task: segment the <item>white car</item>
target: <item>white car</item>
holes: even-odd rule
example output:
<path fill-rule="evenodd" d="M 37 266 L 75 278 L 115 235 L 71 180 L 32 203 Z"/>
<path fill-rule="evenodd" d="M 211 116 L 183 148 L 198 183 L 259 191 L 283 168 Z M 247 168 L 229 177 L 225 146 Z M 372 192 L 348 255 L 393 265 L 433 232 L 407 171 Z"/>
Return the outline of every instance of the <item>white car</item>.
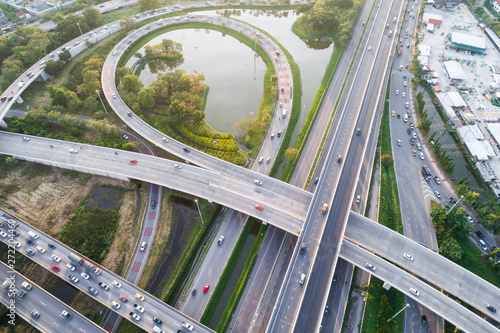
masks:
<path fill-rule="evenodd" d="M 405 108 L 409 108 L 410 107 L 409 102 L 406 102 L 405 106 L 407 107 Z"/>
<path fill-rule="evenodd" d="M 78 152 L 78 150 L 74 149 L 69 149 L 69 152 L 75 154 L 79 153 Z"/>
<path fill-rule="evenodd" d="M 42 253 L 42 254 L 46 252 L 46 250 L 40 246 L 38 246 L 35 248 L 39 251 L 38 252 Z"/>
<path fill-rule="evenodd" d="M 405 80 L 403 85 L 406 87 L 407 86 L 407 82 Z"/>
<path fill-rule="evenodd" d="M 168 138 L 164 137 L 163 136 L 162 141 L 165 141 L 163 142 L 168 143 L 169 142 Z"/>
<path fill-rule="evenodd" d="M 142 313 L 146 312 L 145 311 L 145 309 L 141 306 L 137 304 L 134 304 L 134 309 L 139 312 Z"/>
<path fill-rule="evenodd" d="M 121 305 L 115 301 L 112 301 L 111 304 L 114 308 L 119 309 L 120 309 Z"/>
<path fill-rule="evenodd" d="M 419 291 L 412 287 L 408 289 L 410 290 L 409 291 L 413 294 L 417 296 L 421 295 L 420 294 Z"/>
<path fill-rule="evenodd" d="M 174 164 L 174 168 L 180 169 L 183 167 L 179 164 Z"/>
<path fill-rule="evenodd" d="M 21 243 L 20 242 L 16 242 L 15 245 L 16 248 L 20 248 L 21 247 Z"/>
<path fill-rule="evenodd" d="M 8 235 L 4 232 L 0 232 L 0 236 L 4 238 L 8 237 L 6 236 Z"/>
<path fill-rule="evenodd" d="M 28 141 L 30 141 L 30 138 L 28 137 L 23 137 L 23 140 Z"/>
<path fill-rule="evenodd" d="M 78 283 L 79 281 L 80 280 L 76 277 L 72 275 L 69 275 L 70 281 L 71 279 L 74 283 Z"/>
<path fill-rule="evenodd" d="M 468 219 L 470 223 L 474 223 L 474 220 L 468 215 L 467 214 L 467 219 Z"/>
<path fill-rule="evenodd" d="M 402 97 L 405 98 L 406 96 L 406 92 L 402 92 Z"/>
<path fill-rule="evenodd" d="M 70 271 L 75 271 L 76 269 L 76 267 L 69 263 L 67 263 L 66 266 Z"/>
<path fill-rule="evenodd" d="M 132 312 L 130 312 L 130 316 L 137 321 L 140 321 L 141 317 L 137 314 Z"/>
<path fill-rule="evenodd" d="M 424 160 L 424 154 L 421 152 L 419 152 L 419 157 L 420 155 L 421 160 Z"/>
<path fill-rule="evenodd" d="M 366 263 L 365 267 L 366 265 L 366 267 L 372 269 L 370 270 L 376 271 L 376 267 L 369 263 Z"/>
<path fill-rule="evenodd" d="M 115 280 L 113 280 L 112 283 L 112 285 L 116 287 L 117 288 L 121 288 L 122 286 L 123 285 L 119 282 Z"/>
<path fill-rule="evenodd" d="M 146 242 L 142 242 L 141 246 L 140 247 L 140 251 L 143 252 L 144 252 L 147 246 L 147 243 Z"/>
<path fill-rule="evenodd" d="M 23 283 L 22 281 L 22 287 L 23 287 L 27 290 L 31 290 L 32 288 L 32 284 L 31 286 L 28 282 L 24 281 Z"/>
<path fill-rule="evenodd" d="M 217 242 L 217 246 L 218 244 L 220 246 L 223 242 L 225 237 L 221 235 L 218 240 Z"/>
<path fill-rule="evenodd" d="M 84 279 L 89 280 L 90 276 L 87 274 L 83 272 L 82 271 L 81 275 Z"/>
<path fill-rule="evenodd" d="M 440 192 L 436 191 L 434 191 L 434 193 L 439 200 L 441 197 Z"/>
<path fill-rule="evenodd" d="M 403 257 L 411 261 L 415 260 L 414 259 L 412 255 L 406 253 L 405 252 L 403 256 L 405 256 Z"/>
<path fill-rule="evenodd" d="M 402 144 L 402 142 L 399 138 L 397 142 L 400 147 Z"/>
<path fill-rule="evenodd" d="M 396 95 L 399 95 L 399 90 L 396 90 Z"/>
<path fill-rule="evenodd" d="M 61 258 L 60 258 L 57 256 L 53 254 L 52 256 L 51 254 L 51 257 L 54 261 L 59 263 L 60 261 L 61 263 Z"/>

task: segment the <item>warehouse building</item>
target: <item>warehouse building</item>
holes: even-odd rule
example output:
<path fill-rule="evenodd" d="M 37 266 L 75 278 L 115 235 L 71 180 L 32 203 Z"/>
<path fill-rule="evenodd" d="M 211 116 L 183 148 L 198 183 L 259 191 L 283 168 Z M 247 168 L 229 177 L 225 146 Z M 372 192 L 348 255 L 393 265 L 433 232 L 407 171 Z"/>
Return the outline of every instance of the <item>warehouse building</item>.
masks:
<path fill-rule="evenodd" d="M 451 43 L 451 48 L 461 49 L 470 51 L 484 54 L 486 50 L 486 46 L 484 38 L 471 35 L 457 32 L 452 32 Z"/>

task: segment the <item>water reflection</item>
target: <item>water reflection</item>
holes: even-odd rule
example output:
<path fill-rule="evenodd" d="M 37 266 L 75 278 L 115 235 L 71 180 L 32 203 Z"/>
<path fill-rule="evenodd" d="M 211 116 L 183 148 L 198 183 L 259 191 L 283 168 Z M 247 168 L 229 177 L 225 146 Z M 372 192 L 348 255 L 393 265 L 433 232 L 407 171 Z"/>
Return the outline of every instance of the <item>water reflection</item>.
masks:
<path fill-rule="evenodd" d="M 156 74 L 160 72 L 164 73 L 168 70 L 169 71 L 171 71 L 180 66 L 184 63 L 184 58 L 181 58 L 176 60 L 156 59 L 150 60 L 147 65 L 149 70 L 151 74 Z"/>

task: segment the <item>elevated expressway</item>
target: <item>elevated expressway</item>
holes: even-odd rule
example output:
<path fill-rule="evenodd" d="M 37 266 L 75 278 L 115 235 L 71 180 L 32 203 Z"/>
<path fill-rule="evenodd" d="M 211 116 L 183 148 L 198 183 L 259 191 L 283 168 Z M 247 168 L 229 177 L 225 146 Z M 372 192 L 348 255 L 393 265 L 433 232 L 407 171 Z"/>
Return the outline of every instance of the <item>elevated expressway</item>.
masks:
<path fill-rule="evenodd" d="M 132 153 L 124 152 L 120 152 L 118 156 L 127 156 L 125 160 L 115 161 L 118 165 L 114 164 L 107 171 L 99 167 L 103 164 L 102 156 L 111 155 L 112 150 L 108 150 L 107 154 L 101 155 L 97 158 L 91 157 L 96 147 L 67 143 L 57 142 L 63 146 L 63 155 L 54 148 L 49 150 L 47 143 L 45 148 L 37 151 L 44 156 L 28 157 L 29 154 L 19 155 L 20 149 L 17 149 L 13 152 L 4 151 L 3 153 L 16 156 L 22 159 L 39 162 L 86 172 L 95 173 L 123 179 L 127 179 L 134 178 L 164 185 L 165 186 L 197 195 L 241 211 L 247 214 L 257 217 L 265 222 L 272 223 L 292 233 L 297 234 L 302 221 L 308 206 L 311 200 L 309 196 L 305 201 L 305 196 L 298 200 L 290 201 L 290 205 L 286 205 L 291 193 L 297 193 L 297 189 L 290 191 L 288 190 L 281 194 L 285 199 L 281 200 L 280 196 L 273 193 L 276 180 L 257 174 L 257 176 L 250 171 L 213 158 L 200 152 L 193 150 L 189 153 L 182 152 L 183 145 L 172 140 L 167 144 L 160 139 L 164 136 L 161 133 L 147 134 L 153 129 L 137 130 L 137 125 L 141 125 L 139 120 L 136 124 L 130 122 L 135 122 L 139 118 L 125 116 L 128 111 L 123 109 L 123 105 L 116 105 L 120 110 L 118 113 L 132 128 L 142 135 L 148 138 L 152 138 L 153 143 L 175 154 L 184 158 L 188 161 L 201 165 L 208 168 L 222 171 L 230 176 L 231 178 L 226 185 L 233 185 L 235 179 L 239 180 L 238 188 L 244 187 L 247 190 L 241 192 L 249 192 L 249 195 L 245 197 L 244 193 L 231 192 L 226 189 L 221 187 L 221 178 L 219 173 L 219 177 L 212 178 L 218 172 L 212 172 L 199 168 L 189 167 L 182 164 L 182 170 L 178 169 L 172 171 L 160 169 L 165 165 L 149 165 L 145 167 L 148 169 L 142 169 L 137 165 L 130 165 L 127 160 L 132 157 L 140 158 Z M 112 95 L 118 93 L 114 87 L 114 71 L 108 72 L 103 70 L 103 85 L 105 94 L 110 103 L 121 102 L 121 98 L 113 99 Z M 254 184 L 252 184 L 254 179 L 264 179 L 264 184 L 272 183 L 272 188 L 262 193 L 264 188 L 258 187 Z M 272 203 L 271 207 L 264 205 L 265 209 L 262 212 L 254 210 L 253 205 L 262 202 L 269 203 L 269 197 L 272 197 L 271 201 Z M 361 126 L 364 134 L 370 130 L 369 121 L 359 122 Z M 76 156 L 81 156 L 85 156 L 85 160 L 89 162 L 87 166 L 82 166 L 82 161 L 75 162 Z M 156 175 L 157 179 L 146 179 L 153 169 L 162 174 Z M 345 162 L 355 162 L 354 153 L 349 152 Z M 344 207 L 350 207 L 353 195 L 349 196 L 344 196 L 344 200 L 348 202 Z M 124 173 L 117 171 L 124 167 L 124 163 L 128 165 L 131 169 Z M 69 154 L 69 147 L 75 148 L 80 152 L 77 154 Z M 318 211 L 322 203 L 319 199 L 313 207 Z M 362 140 L 367 137 L 363 134 L 355 144 L 362 145 Z M 59 155 L 62 159 L 58 161 L 52 162 L 54 155 Z M 119 45 L 114 49 L 118 52 L 123 51 L 123 45 Z M 107 66 L 111 64 L 109 56 L 104 67 L 109 70 Z M 244 208 L 238 208 L 234 202 L 241 204 L 242 199 Z M 349 125 L 348 129 L 352 134 L 355 128 Z M 18 137 L 18 141 L 24 144 L 28 143 Z M 140 163 L 144 163 L 145 159 L 141 154 Z M 179 173 L 182 172 L 189 169 L 186 173 L 179 177 Z M 164 184 L 165 178 L 168 178 L 169 184 Z M 7 105 L 3 105 L 1 110 L 4 111 Z M 307 309 L 308 313 L 314 313 L 311 309 Z M 255 196 L 263 200 L 254 200 Z M 280 83 L 281 85 L 286 87 L 286 83 Z M 318 288 L 323 294 L 325 290 Z M 78 150 L 78 147 L 86 147 L 83 149 Z M 31 144 L 36 139 L 32 137 Z M 5 142 L 0 147 L 6 147 Z M 331 248 L 326 252 L 331 254 Z M 106 164 L 110 161 L 106 157 Z M 339 212 L 342 210 L 330 209 Z M 484 304 L 479 308 L 484 309 Z M 214 201 L 212 197 L 218 198 Z M 284 93 L 291 93 L 291 90 Z M 113 80 L 104 81 L 111 78 Z M 181 186 L 180 183 L 187 184 Z M 209 176 L 205 182 L 206 176 Z M 233 203 L 227 202 L 233 200 Z M 432 306 L 428 307 L 434 310 Z M 449 319 L 450 323 L 454 321 Z M 85 153 L 89 150 L 89 154 Z M 189 189 L 181 189 L 185 187 Z M 363 245 L 359 241 L 358 244 Z M 365 118 L 369 115 L 364 115 Z M 448 319 L 446 315 L 443 316 Z"/>
<path fill-rule="evenodd" d="M 192 324 L 195 331 L 208 333 L 213 331 L 148 293 L 140 289 L 132 283 L 100 266 L 57 240 L 19 220 L 20 223 L 16 230 L 20 235 L 17 240 L 23 245 L 17 251 L 72 285 L 90 297 L 117 313 L 146 331 L 151 332 L 154 325 L 152 318 L 157 315 L 163 322 L 162 329 L 168 332 L 177 332 L 184 320 Z M 101 275 L 96 275 L 84 266 L 78 266 L 75 271 L 70 271 L 65 265 L 69 262 L 68 255 L 73 253 L 84 259 L 86 263 L 101 268 Z M 35 250 L 36 254 L 32 256 L 26 254 L 26 249 L 31 247 L 23 241 L 30 238 L 28 231 L 34 231 L 39 237 L 35 242 L 35 246 L 40 246 L 46 249 L 46 254 Z M 138 322 L 131 318 L 129 313 L 134 311 L 133 304 L 138 304 L 146 310 L 140 314 L 141 318 Z M 61 311 L 58 306 L 53 308 L 44 308 L 41 317 L 47 312 L 53 311 L 58 315 Z M 48 332 L 69 332 L 66 325 L 58 329 L 54 328 Z M 71 282 L 67 276 L 72 273 L 79 279 L 78 283 Z M 105 291 L 97 284 L 101 281 L 109 286 L 109 291 Z M 88 285 L 98 290 L 98 295 L 93 295 L 87 289 Z M 50 257 L 55 254 L 62 260 L 58 264 Z M 90 277 L 89 281 L 81 277 L 81 272 L 86 272 Z M 124 303 L 119 300 L 120 294 L 128 298 L 128 302 Z M 112 301 L 118 302 L 121 306 L 118 310 L 111 305 Z M 136 292 L 144 296 L 143 302 L 135 298 Z M 54 271 L 51 267 L 54 263 L 60 267 L 60 272 Z M 112 281 L 117 281 L 121 283 L 121 287 L 112 286 Z M 55 244 L 55 249 L 48 248 L 48 243 Z M 8 243 L 8 238 L 0 238 L 4 243 Z M 71 332 L 78 332 L 78 330 L 71 330 Z M 77 312 L 71 309 L 72 314 Z M 0 211 L 3 216 L 7 214 Z M 29 298 L 30 294 L 24 297 Z"/>
<path fill-rule="evenodd" d="M 36 162 L 118 178 L 127 180 L 139 177 L 151 182 L 168 186 L 189 183 L 190 186 L 184 185 L 178 190 L 186 191 L 197 196 L 211 198 L 206 189 L 197 182 L 191 183 L 190 177 L 206 173 L 217 175 L 220 184 L 240 185 L 245 188 L 249 185 L 242 182 L 238 184 L 227 177 L 204 169 L 183 164 L 181 169 L 173 168 L 173 162 L 154 157 L 121 151 L 116 155 L 112 149 L 85 145 L 30 136 L 30 141 L 23 140 L 22 135 L 10 133 L 0 132 L 0 153 Z M 344 238 L 359 245 L 350 250 L 361 256 L 368 250 L 386 259 L 377 264 L 377 272 L 383 267 L 389 271 L 405 269 L 468 303 L 496 320 L 500 321 L 499 315 L 485 310 L 487 304 L 495 304 L 500 298 L 500 290 L 484 280 L 413 241 L 356 213 L 350 212 Z M 463 322 L 453 316 L 444 318 L 462 328 L 469 327 L 468 320 L 480 326 L 485 321 L 477 316 L 469 315 L 467 321 Z M 223 205 L 228 205 L 235 201 L 244 200 L 233 192 L 224 192 L 219 203 Z M 360 264 L 359 259 L 342 255 L 342 249 L 340 254 L 344 259 L 365 269 L 367 260 Z M 389 284 L 404 292 L 406 288 L 402 282 L 388 279 Z M 303 191 L 283 183 L 286 187 L 286 195 L 295 196 L 294 192 L 302 193 Z M 271 213 L 269 222 L 281 228 L 280 223 L 274 223 L 273 219 L 281 216 L 277 213 Z M 402 256 L 403 252 L 412 254 L 416 261 L 410 262 Z M 136 165 L 128 162 L 129 158 L 138 156 L 142 157 Z M 164 177 L 165 162 L 174 172 Z M 297 286 L 300 274 L 293 274 L 291 280 Z M 138 170 L 146 161 L 155 167 Z M 130 294 L 143 291 L 132 284 Z M 189 170 L 189 177 L 180 176 L 177 172 Z M 453 301 L 451 305 L 458 311 L 463 306 Z M 259 176 L 264 184 L 273 178 Z M 76 155 L 69 152 L 70 148 L 80 150 Z M 426 304 L 430 309 L 439 313 L 439 309 Z M 268 197 L 273 196 L 273 191 L 269 190 Z M 25 234 L 31 228 L 26 225 Z M 44 234 L 51 242 L 57 242 Z M 455 278 L 450 280 L 450 271 Z M 99 160 L 91 156 L 102 156 Z M 301 224 L 301 218 L 295 218 Z M 273 206 L 265 206 L 271 210 Z M 251 209 L 248 213 L 256 213 Z M 49 144 L 55 145 L 51 149 Z"/>
<path fill-rule="evenodd" d="M 13 270 L 3 262 L 0 262 L 0 300 L 9 310 L 9 313 L 14 313 L 16 317 L 22 317 L 25 321 L 44 333 L 63 332 L 76 332 L 83 333 L 106 332 L 104 330 L 91 321 L 77 312 L 71 310 L 71 308 L 17 272 Z M 9 289 L 1 287 L 8 277 L 18 288 L 25 290 L 26 294 L 21 300 L 9 295 Z M 68 311 L 73 317 L 70 321 L 60 315 L 63 310 Z M 32 289 L 28 291 L 20 285 L 26 281 L 31 285 Z M 40 314 L 40 318 L 36 318 L 31 315 L 32 310 L 37 310 Z M 9 262 L 10 260 L 10 254 L 14 258 L 12 249 L 9 249 Z M 17 324 L 19 319 L 15 318 L 12 323 Z M 13 318 L 8 317 L 3 320 L 10 320 Z M 51 308 L 51 312 L 46 310 Z"/>
<path fill-rule="evenodd" d="M 0 131 L 0 153 L 17 157 L 17 158 L 58 167 L 125 180 L 137 179 L 195 195 L 255 217 L 267 223 L 271 223 L 293 234 L 298 234 L 312 197 L 311 193 L 294 187 L 278 180 L 262 175 L 250 170 L 246 170 L 246 177 L 230 176 L 202 168 L 142 154 L 101 147 L 56 140 L 51 140 L 40 137 L 22 135 Z M 261 186 L 254 183 L 257 178 L 263 182 Z M 254 205 L 261 205 L 263 210 L 256 209 Z M 69 149 L 73 149 L 77 153 L 71 153 Z M 130 163 L 133 159 L 138 163 Z M 28 142 L 23 137 L 30 138 Z"/>

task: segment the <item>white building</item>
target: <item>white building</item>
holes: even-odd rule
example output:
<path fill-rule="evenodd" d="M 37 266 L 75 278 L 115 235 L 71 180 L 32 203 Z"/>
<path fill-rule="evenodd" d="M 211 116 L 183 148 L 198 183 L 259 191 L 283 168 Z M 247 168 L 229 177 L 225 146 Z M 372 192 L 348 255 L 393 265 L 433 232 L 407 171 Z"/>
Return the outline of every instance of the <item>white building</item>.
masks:
<path fill-rule="evenodd" d="M 494 0 L 496 1 L 492 1 L 492 3 L 494 10 L 498 13 L 500 13 L 500 0 Z"/>

